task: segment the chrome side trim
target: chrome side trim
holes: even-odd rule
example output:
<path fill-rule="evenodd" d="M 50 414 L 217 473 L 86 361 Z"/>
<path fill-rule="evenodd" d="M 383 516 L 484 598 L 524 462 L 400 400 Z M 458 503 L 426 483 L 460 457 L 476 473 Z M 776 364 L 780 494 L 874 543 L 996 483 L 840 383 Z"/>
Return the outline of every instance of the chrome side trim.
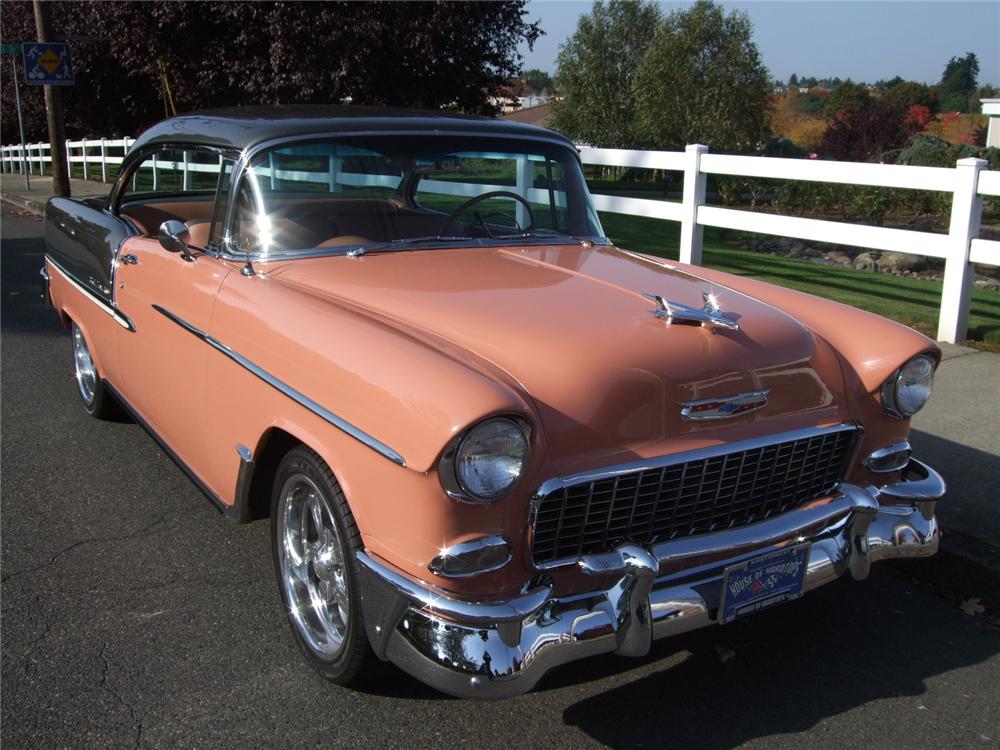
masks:
<path fill-rule="evenodd" d="M 235 448 L 240 460 L 235 490 L 233 510 L 231 514 L 232 519 L 238 523 L 246 523 L 250 522 L 249 493 L 256 464 L 252 457 L 252 450 L 241 444 L 237 444 Z"/>
<path fill-rule="evenodd" d="M 113 319 L 118 324 L 122 327 L 131 332 L 135 332 L 136 328 L 130 319 L 117 308 L 98 298 L 57 263 L 51 256 L 46 254 L 45 261 L 51 264 L 54 269 L 60 273 L 66 281 Z"/>
<path fill-rule="evenodd" d="M 397 452 L 385 444 L 335 414 L 260 367 L 223 343 L 157 304 L 152 304 L 155 310 L 234 361 L 259 378 L 310 411 L 368 447 L 402 467 L 406 466 L 404 458 Z"/>

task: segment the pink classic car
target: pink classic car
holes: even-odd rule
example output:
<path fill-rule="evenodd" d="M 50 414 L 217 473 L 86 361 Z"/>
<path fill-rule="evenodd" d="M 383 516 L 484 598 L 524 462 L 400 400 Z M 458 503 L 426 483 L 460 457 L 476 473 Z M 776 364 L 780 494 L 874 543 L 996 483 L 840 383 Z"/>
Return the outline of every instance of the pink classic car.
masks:
<path fill-rule="evenodd" d="M 939 474 L 909 455 L 908 419 L 928 401 L 940 352 L 933 342 L 908 328 L 855 309 L 771 285 L 620 249 L 605 238 L 572 143 L 545 129 L 487 119 L 350 107 L 329 109 L 257 108 L 195 113 L 166 120 L 136 140 L 106 201 L 53 198 L 46 207 L 44 285 L 72 340 L 73 365 L 83 407 L 97 418 L 124 408 L 141 423 L 229 520 L 270 522 L 275 574 L 292 635 L 318 673 L 339 684 L 355 683 L 373 660 L 388 660 L 433 687 L 462 697 L 497 698 L 525 692 L 558 664 L 606 652 L 643 657 L 654 639 L 732 620 L 790 600 L 843 576 L 862 580 L 879 559 L 934 554 L 940 541 L 934 506 L 945 490 Z"/>

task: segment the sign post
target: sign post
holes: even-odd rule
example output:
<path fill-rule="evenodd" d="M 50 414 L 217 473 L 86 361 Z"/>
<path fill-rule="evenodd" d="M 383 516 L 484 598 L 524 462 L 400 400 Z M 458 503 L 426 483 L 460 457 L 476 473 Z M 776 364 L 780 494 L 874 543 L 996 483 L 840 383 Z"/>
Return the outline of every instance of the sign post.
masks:
<path fill-rule="evenodd" d="M 52 182 L 54 195 L 70 197 L 70 184 L 60 86 L 71 85 L 75 82 L 72 62 L 68 45 L 49 43 L 54 36 L 51 26 L 51 12 L 50 1 L 33 0 L 38 42 L 25 43 L 23 47 L 26 82 L 32 85 L 44 85 L 44 91 L 52 164 Z"/>
<path fill-rule="evenodd" d="M 11 63 L 15 89 L 16 105 L 19 125 L 21 146 L 21 166 L 25 181 L 25 189 L 30 191 L 30 182 L 27 165 L 26 156 L 26 141 L 24 129 L 22 109 L 22 102 L 19 85 L 19 79 L 16 64 L 16 55 L 22 51 L 20 44 L 4 44 L 2 50 L 2 54 L 12 54 Z"/>

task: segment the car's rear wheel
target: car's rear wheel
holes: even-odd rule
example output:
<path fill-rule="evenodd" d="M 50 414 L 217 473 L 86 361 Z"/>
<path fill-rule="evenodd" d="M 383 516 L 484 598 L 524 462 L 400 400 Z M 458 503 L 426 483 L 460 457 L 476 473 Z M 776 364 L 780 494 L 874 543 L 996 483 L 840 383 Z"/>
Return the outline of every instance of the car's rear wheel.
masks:
<path fill-rule="evenodd" d="M 104 385 L 92 357 L 88 343 L 82 329 L 74 322 L 71 327 L 72 348 L 75 380 L 80 398 L 87 413 L 99 419 L 110 419 L 118 416 L 120 412 L 117 402 Z"/>
<path fill-rule="evenodd" d="M 354 684 L 376 659 L 368 642 L 362 613 L 355 553 L 361 546 L 361 537 L 341 488 L 327 465 L 311 449 L 301 446 L 287 453 L 278 468 L 273 489 L 271 512 L 272 547 L 276 576 L 293 635 L 306 658 L 320 675 L 339 684 Z"/>

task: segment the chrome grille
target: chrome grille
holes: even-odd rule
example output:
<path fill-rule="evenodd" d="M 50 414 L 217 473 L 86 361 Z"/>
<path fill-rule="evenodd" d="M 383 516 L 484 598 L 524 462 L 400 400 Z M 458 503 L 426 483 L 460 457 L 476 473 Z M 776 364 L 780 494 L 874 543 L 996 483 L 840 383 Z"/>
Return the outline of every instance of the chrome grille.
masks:
<path fill-rule="evenodd" d="M 844 426 L 797 436 L 763 445 L 758 440 L 745 449 L 725 452 L 726 446 L 699 455 L 685 454 L 672 461 L 668 457 L 631 471 L 611 471 L 602 476 L 566 480 L 564 485 L 536 497 L 533 537 L 533 557 L 536 564 L 604 551 L 625 540 L 646 544 L 751 524 L 802 505 L 830 493 L 845 476 L 858 429 Z"/>

